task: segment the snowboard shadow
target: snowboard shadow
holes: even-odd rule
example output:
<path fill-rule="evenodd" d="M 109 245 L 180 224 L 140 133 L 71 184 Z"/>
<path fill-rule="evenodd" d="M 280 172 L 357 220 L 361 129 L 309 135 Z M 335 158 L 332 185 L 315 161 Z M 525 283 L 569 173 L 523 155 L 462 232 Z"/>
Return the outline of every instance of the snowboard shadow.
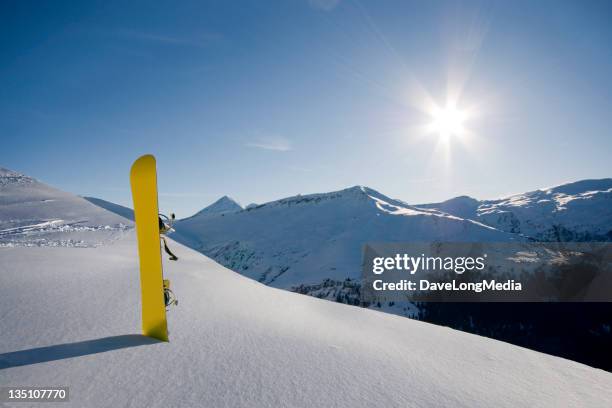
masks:
<path fill-rule="evenodd" d="M 125 335 L 114 336 L 78 342 L 61 344 L 44 347 L 28 349 L 0 354 L 0 370 L 9 368 L 29 365 L 65 359 L 94 354 L 125 348 L 162 343 L 160 340 L 155 339 L 137 334 Z"/>

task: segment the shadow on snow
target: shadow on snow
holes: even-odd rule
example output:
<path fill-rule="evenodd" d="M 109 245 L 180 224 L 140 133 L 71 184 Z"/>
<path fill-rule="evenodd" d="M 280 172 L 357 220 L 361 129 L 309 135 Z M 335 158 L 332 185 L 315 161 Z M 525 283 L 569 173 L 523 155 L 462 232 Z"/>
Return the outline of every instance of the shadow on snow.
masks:
<path fill-rule="evenodd" d="M 72 343 L 67 343 L 0 354 L 0 370 L 8 368 L 35 364 L 100 353 L 125 348 L 162 343 L 159 340 L 136 334 L 129 335 L 120 335 Z"/>

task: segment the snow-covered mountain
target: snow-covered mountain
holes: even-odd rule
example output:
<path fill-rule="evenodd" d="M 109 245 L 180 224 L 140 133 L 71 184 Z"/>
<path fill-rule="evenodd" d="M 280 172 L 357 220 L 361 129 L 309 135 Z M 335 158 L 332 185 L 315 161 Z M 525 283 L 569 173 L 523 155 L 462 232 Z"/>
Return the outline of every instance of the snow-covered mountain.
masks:
<path fill-rule="evenodd" d="M 240 211 L 244 208 L 240 204 L 228 196 L 224 196 L 219 199 L 210 205 L 201 210 L 189 219 L 197 219 L 203 217 L 208 217 L 222 215 L 239 211 Z"/>
<path fill-rule="evenodd" d="M 169 312 L 170 343 L 162 343 L 138 335 L 140 328 L 140 293 L 136 238 L 133 230 L 124 230 L 109 241 L 103 228 L 89 230 L 90 240 L 100 244 L 84 248 L 58 247 L 16 230 L 2 232 L 18 236 L 22 246 L 0 247 L 0 382 L 1 386 L 50 385 L 70 387 L 70 401 L 60 406 L 89 407 L 180 407 L 199 406 L 222 407 L 297 407 L 442 406 L 465 407 L 567 406 L 600 407 L 612 405 L 612 373 L 498 341 L 400 317 L 321 300 L 271 288 L 248 279 L 175 242 L 170 243 L 180 260 L 163 266 L 181 303 Z M 355 225 L 349 231 L 358 231 L 357 224 L 365 223 L 378 234 L 383 234 L 379 222 L 398 238 L 415 228 L 419 237 L 427 237 L 426 228 L 455 237 L 466 231 L 482 239 L 497 239 L 508 235 L 456 218 L 399 206 L 368 189 L 353 189 L 329 195 L 297 197 L 218 218 L 230 219 L 244 213 L 274 214 L 290 207 L 289 227 L 320 212 L 336 210 L 325 219 L 331 221 L 346 211 L 358 218 L 338 221 L 331 227 Z M 69 227 L 74 220 L 92 226 L 126 221 L 79 198 L 53 189 L 19 175 L 3 173 L 1 225 L 24 224 L 26 220 L 61 220 Z M 282 225 L 264 225 L 272 219 L 263 217 L 260 233 L 281 233 Z M 68 228 L 53 231 L 55 241 L 66 241 L 75 232 Z M 394 230 L 391 216 L 400 219 L 404 229 Z M 325 232 L 315 224 L 309 232 Z"/>
<path fill-rule="evenodd" d="M 241 209 L 237 203 L 225 197 L 191 217 L 176 223 L 176 239 L 216 260 L 231 269 L 269 285 L 346 303 L 359 304 L 361 255 L 363 244 L 376 242 L 439 241 L 490 241 L 505 242 L 513 240 L 560 241 L 609 241 L 612 234 L 612 179 L 582 181 L 512 196 L 504 199 L 481 201 L 465 196 L 455 198 L 441 203 L 412 206 L 402 201 L 389 198 L 369 188 L 358 186 L 335 192 L 292 197 Z M 403 306 L 391 312 L 415 316 L 415 308 Z"/>
<path fill-rule="evenodd" d="M 481 201 L 465 196 L 457 197 L 440 203 L 417 205 L 416 207 L 426 209 L 434 209 L 466 219 L 471 219 L 507 232 L 522 234 L 539 241 L 612 241 L 612 178 L 596 180 L 585 180 L 511 196 L 503 199 Z"/>
<path fill-rule="evenodd" d="M 106 240 L 114 239 L 132 224 L 129 220 L 104 210 L 82 198 L 50 187 L 33 178 L 0 167 L 0 246 L 38 245 L 43 246 L 95 246 Z"/>
<path fill-rule="evenodd" d="M 233 270 L 267 284 L 335 300 L 340 291 L 358 293 L 352 282 L 359 277 L 362 247 L 366 242 L 451 241 L 493 241 L 504 242 L 512 240 L 567 241 L 609 241 L 612 237 L 612 179 L 582 181 L 512 196 L 504 199 L 481 201 L 465 196 L 435 204 L 411 205 L 385 196 L 369 188 L 358 186 L 337 192 L 291 197 L 237 211 L 236 206 L 222 217 L 199 215 L 211 213 L 205 209 L 191 218 L 179 221 L 176 225 L 178 240 L 200 251 Z"/>
<path fill-rule="evenodd" d="M 355 279 L 360 277 L 363 245 L 368 242 L 396 242 L 441 240 L 448 241 L 473 241 L 504 242 L 523 239 L 519 235 L 507 233 L 471 220 L 466 220 L 434 210 L 418 209 L 387 197 L 371 189 L 359 185 L 345 190 L 329 193 L 290 197 L 215 217 L 196 216 L 178 222 L 174 225 L 178 233 L 176 239 L 216 260 L 225 266 L 251 278 L 275 287 L 290 289 L 302 285 L 327 285 L 332 281 L 344 286 L 346 278 Z M 337 296 L 332 290 L 326 297 Z"/>

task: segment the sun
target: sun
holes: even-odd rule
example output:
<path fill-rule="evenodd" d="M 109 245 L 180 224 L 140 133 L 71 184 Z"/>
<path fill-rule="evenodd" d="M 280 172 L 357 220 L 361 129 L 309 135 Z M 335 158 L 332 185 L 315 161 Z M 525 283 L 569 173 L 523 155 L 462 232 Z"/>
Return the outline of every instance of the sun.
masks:
<path fill-rule="evenodd" d="M 428 127 L 429 132 L 436 134 L 445 139 L 447 139 L 453 136 L 461 136 L 466 132 L 465 123 L 468 118 L 467 112 L 458 108 L 455 104 L 448 103 L 443 107 L 436 107 L 429 113 L 432 119 L 432 121 Z"/>

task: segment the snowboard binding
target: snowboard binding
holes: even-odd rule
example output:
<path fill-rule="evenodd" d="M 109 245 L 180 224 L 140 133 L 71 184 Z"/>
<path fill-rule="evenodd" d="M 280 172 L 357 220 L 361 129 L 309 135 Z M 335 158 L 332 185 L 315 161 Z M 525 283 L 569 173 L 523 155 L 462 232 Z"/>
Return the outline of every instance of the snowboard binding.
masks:
<path fill-rule="evenodd" d="M 167 308 L 172 305 L 177 306 L 178 306 L 178 300 L 175 295 L 170 288 L 170 282 L 168 279 L 164 279 L 163 282 L 165 307 Z"/>
<path fill-rule="evenodd" d="M 158 214 L 160 237 L 161 242 L 163 243 L 164 251 L 169 255 L 169 259 L 173 261 L 179 260 L 172 252 L 167 245 L 167 241 L 165 235 L 174 231 L 172 227 L 173 223 L 175 219 L 175 215 L 173 212 L 169 218 L 163 214 Z M 170 288 L 170 281 L 167 279 L 163 279 L 164 302 L 167 309 L 170 305 L 178 306 L 178 300 L 176 296 Z"/>
<path fill-rule="evenodd" d="M 177 256 L 172 253 L 167 244 L 167 239 L 166 241 L 165 235 L 175 231 L 172 227 L 175 219 L 175 215 L 173 212 L 169 218 L 163 214 L 158 214 L 160 237 L 160 239 L 163 243 L 164 251 L 169 255 L 169 259 L 173 261 L 179 260 Z"/>

